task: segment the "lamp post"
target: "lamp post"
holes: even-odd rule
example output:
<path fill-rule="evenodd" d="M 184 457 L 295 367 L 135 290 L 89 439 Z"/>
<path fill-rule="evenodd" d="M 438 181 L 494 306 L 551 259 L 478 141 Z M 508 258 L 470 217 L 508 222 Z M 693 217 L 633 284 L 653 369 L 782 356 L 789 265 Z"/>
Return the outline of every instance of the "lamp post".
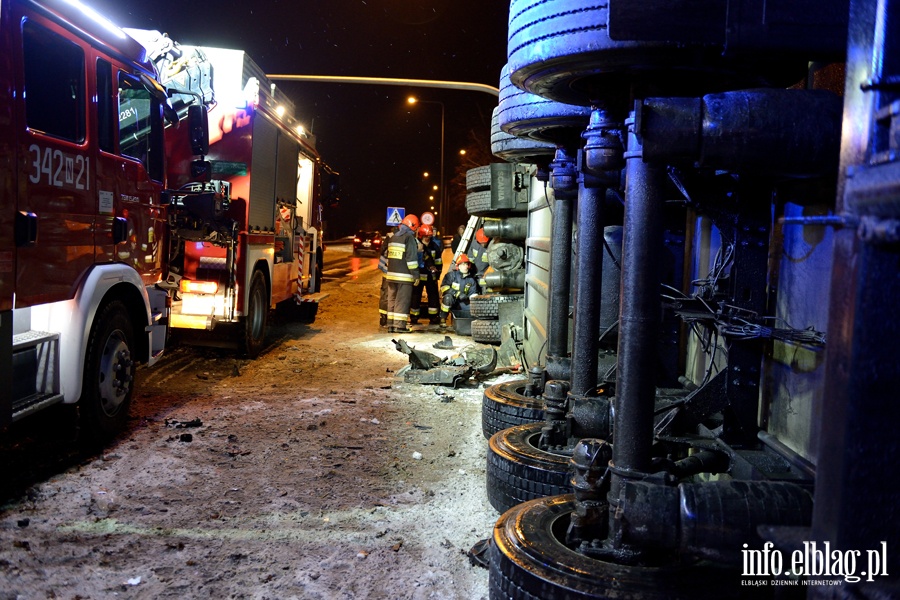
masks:
<path fill-rule="evenodd" d="M 406 101 L 412 105 L 420 102 L 425 103 L 433 103 L 441 105 L 441 131 L 440 154 L 440 165 L 439 196 L 438 201 L 440 230 L 444 231 L 446 223 L 445 198 L 444 163 L 445 117 L 445 107 L 442 101 L 420 100 L 414 96 L 409 96 Z"/>

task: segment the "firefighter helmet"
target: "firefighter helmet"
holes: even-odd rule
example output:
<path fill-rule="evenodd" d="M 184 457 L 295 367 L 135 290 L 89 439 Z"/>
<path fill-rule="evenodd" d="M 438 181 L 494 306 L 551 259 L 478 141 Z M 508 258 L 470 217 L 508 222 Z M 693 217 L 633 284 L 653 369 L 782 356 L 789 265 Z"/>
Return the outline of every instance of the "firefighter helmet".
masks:
<path fill-rule="evenodd" d="M 467 263 L 471 264 L 471 262 L 467 255 L 463 253 L 457 259 L 455 264 L 459 265 L 463 263 Z"/>
<path fill-rule="evenodd" d="M 428 224 L 422 224 L 419 228 L 417 233 L 419 238 L 428 237 L 433 237 L 433 227 Z"/>
<path fill-rule="evenodd" d="M 402 224 L 405 225 L 415 232 L 419 226 L 419 219 L 414 214 L 406 215 L 402 221 Z"/>
<path fill-rule="evenodd" d="M 479 244 L 484 245 L 488 243 L 490 239 L 484 232 L 484 228 L 480 228 L 475 232 L 475 237 Z"/>

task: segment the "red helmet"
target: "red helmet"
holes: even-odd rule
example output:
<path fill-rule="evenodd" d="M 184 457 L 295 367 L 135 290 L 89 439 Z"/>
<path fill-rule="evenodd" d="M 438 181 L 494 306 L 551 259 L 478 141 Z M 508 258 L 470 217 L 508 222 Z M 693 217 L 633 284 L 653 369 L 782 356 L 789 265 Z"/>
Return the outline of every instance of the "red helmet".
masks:
<path fill-rule="evenodd" d="M 417 216 L 413 214 L 409 214 L 402 219 L 402 224 L 405 225 L 415 232 L 419 226 L 419 220 Z"/>
<path fill-rule="evenodd" d="M 490 238 L 486 236 L 483 228 L 479 228 L 475 233 L 475 237 L 478 242 L 483 245 L 487 244 L 489 242 Z"/>
<path fill-rule="evenodd" d="M 463 263 L 467 263 L 471 264 L 470 260 L 466 254 L 462 254 L 457 258 L 456 263 L 458 265 Z"/>
<path fill-rule="evenodd" d="M 426 237 L 433 237 L 433 227 L 428 224 L 424 224 L 419 227 L 417 234 L 419 238 Z"/>

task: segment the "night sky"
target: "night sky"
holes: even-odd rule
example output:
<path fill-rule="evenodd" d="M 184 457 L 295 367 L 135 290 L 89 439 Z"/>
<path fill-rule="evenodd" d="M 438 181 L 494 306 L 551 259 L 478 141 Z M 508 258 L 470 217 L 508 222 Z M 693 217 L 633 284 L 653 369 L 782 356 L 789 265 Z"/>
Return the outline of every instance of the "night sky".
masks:
<path fill-rule="evenodd" d="M 83 0 L 120 26 L 160 30 L 179 43 L 245 50 L 266 73 L 433 79 L 467 81 L 497 86 L 501 67 L 505 64 L 508 2 L 501 0 L 270 0 L 239 2 L 122 2 L 118 0 Z M 441 105 L 432 103 L 406 104 L 407 96 L 445 103 L 445 177 L 455 210 L 450 216 L 452 224 L 465 222 L 464 189 L 449 184 L 463 159 L 469 167 L 489 162 L 490 117 L 498 99 L 482 92 L 369 85 L 299 82 L 276 82 L 296 104 L 298 121 L 311 123 L 321 157 L 341 175 L 342 201 L 340 207 L 327 213 L 331 238 L 370 228 L 383 229 L 386 206 L 403 206 L 417 214 L 428 207 L 429 186 L 439 178 Z M 470 148 L 467 158 L 459 157 L 460 148 Z M 422 172 L 429 171 L 434 181 L 424 181 Z"/>

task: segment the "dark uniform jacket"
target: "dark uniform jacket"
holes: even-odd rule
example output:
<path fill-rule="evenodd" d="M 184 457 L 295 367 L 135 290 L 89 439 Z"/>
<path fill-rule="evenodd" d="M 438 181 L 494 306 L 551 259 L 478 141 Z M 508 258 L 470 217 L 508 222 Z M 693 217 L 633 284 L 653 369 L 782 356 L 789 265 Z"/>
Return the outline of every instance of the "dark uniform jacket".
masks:
<path fill-rule="evenodd" d="M 419 261 L 418 265 L 421 281 L 425 282 L 430 280 L 437 281 L 440 275 L 442 268 L 442 254 L 443 250 L 433 237 L 427 246 L 423 245 L 423 250 L 419 254 Z"/>
<path fill-rule="evenodd" d="M 458 269 L 452 269 L 447 272 L 442 282 L 440 290 L 442 297 L 442 307 L 445 312 L 450 310 L 454 305 L 459 304 L 468 305 L 470 298 L 480 292 L 480 287 L 474 273 L 470 272 L 469 274 L 464 276 Z M 452 303 L 448 302 L 452 298 Z"/>

